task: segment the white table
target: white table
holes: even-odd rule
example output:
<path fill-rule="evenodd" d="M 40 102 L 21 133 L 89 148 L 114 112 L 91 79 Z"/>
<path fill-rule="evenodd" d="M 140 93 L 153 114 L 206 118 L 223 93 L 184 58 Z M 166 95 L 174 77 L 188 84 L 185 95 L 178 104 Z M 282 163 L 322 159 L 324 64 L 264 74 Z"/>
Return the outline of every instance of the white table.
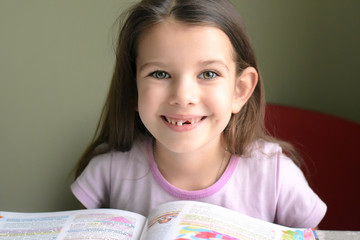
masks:
<path fill-rule="evenodd" d="M 333 231 L 321 230 L 317 230 L 316 233 L 318 234 L 319 240 L 360 240 L 360 231 Z"/>

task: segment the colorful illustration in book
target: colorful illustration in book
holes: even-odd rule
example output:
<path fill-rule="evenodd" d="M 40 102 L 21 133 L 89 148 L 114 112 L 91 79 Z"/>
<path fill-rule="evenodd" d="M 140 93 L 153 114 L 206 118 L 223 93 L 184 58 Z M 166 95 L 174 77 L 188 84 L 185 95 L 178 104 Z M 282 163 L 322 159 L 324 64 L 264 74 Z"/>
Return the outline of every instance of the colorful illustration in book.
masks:
<path fill-rule="evenodd" d="M 296 230 L 294 236 L 295 238 L 293 239 L 298 240 L 303 240 L 304 238 L 304 236 L 303 231 L 299 230 Z"/>
<path fill-rule="evenodd" d="M 312 230 L 311 229 L 307 229 L 303 231 L 304 236 L 304 240 L 311 240 L 315 239 L 315 237 Z"/>
<path fill-rule="evenodd" d="M 96 226 L 122 226 L 122 228 L 135 228 L 136 219 L 133 218 L 128 216 L 123 216 L 108 214 L 80 214 L 75 217 L 75 221 L 87 223 L 87 224 L 90 228 L 91 225 Z"/>
<path fill-rule="evenodd" d="M 74 217 L 73 223 L 67 233 L 71 235 L 71 238 L 64 238 L 67 239 L 75 239 L 74 235 L 79 235 L 85 232 L 91 232 L 94 234 L 101 234 L 98 236 L 94 236 L 94 239 L 99 239 L 99 236 L 107 232 L 111 232 L 120 236 L 132 238 L 136 223 L 136 218 L 127 215 L 109 214 L 101 214 L 103 213 L 96 214 L 90 213 L 92 214 L 79 214 Z M 81 239 L 89 239 L 91 238 L 85 237 Z"/>
<path fill-rule="evenodd" d="M 180 231 L 179 234 L 175 240 L 204 240 L 202 239 L 209 240 L 217 240 L 221 239 L 226 240 L 238 240 L 240 239 L 236 238 L 218 232 L 203 228 L 201 228 L 186 226 L 187 227 L 183 227 Z"/>
<path fill-rule="evenodd" d="M 305 229 L 307 230 L 298 230 L 294 231 L 290 230 L 285 231 L 281 238 L 281 240 L 313 240 L 318 239 L 314 236 L 314 232 L 310 229 Z"/>
<path fill-rule="evenodd" d="M 164 224 L 169 222 L 174 219 L 179 215 L 180 211 L 174 211 L 170 212 L 167 213 L 163 214 L 162 214 L 154 218 L 150 221 L 148 225 L 148 229 L 152 227 L 153 225 L 158 224 Z"/>
<path fill-rule="evenodd" d="M 109 219 L 108 220 L 108 221 L 113 222 L 114 222 L 125 225 L 126 226 L 133 228 L 135 227 L 134 224 L 134 222 L 130 220 L 134 220 L 133 219 L 125 218 L 127 217 L 118 216 L 117 217 L 113 217 Z"/>
<path fill-rule="evenodd" d="M 289 230 L 285 232 L 284 233 L 281 238 L 281 240 L 294 240 L 295 238 L 295 232 L 290 230 Z"/>

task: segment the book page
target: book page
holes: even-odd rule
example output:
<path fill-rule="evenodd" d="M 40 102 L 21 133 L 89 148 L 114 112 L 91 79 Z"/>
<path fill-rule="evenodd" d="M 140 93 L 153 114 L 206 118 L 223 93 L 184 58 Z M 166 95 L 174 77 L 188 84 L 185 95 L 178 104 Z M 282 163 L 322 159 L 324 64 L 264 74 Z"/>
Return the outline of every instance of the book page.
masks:
<path fill-rule="evenodd" d="M 187 201 L 167 203 L 160 206 L 149 215 L 145 239 L 149 240 L 158 239 L 173 239 L 177 240 L 198 239 L 225 239 L 229 240 L 242 239 L 271 240 L 314 239 L 316 238 L 312 230 L 301 229 L 297 230 L 270 223 L 246 216 L 225 208 L 204 203 Z"/>
<path fill-rule="evenodd" d="M 86 239 L 119 239 L 124 240 L 139 239 L 146 220 L 146 218 L 140 215 L 122 210 L 100 209 L 82 210 L 58 212 L 40 213 L 24 213 L 0 212 L 0 239 L 4 240 L 9 239 L 15 240 L 22 239 L 32 240 L 53 239 L 75 240 Z"/>

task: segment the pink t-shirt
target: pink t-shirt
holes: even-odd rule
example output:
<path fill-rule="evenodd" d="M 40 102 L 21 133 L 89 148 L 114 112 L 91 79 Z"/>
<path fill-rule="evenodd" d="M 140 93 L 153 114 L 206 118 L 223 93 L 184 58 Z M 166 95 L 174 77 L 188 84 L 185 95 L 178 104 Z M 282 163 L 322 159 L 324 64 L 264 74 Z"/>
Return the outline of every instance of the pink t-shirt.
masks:
<path fill-rule="evenodd" d="M 194 200 L 219 205 L 256 218 L 292 227 L 313 227 L 317 226 L 326 213 L 326 206 L 309 186 L 302 172 L 292 161 L 283 154 L 281 149 L 278 145 L 260 140 L 253 144 L 251 156 L 246 158 L 233 155 L 224 173 L 218 181 L 208 188 L 196 191 L 184 191 L 173 186 L 162 176 L 155 162 L 152 149 L 152 143 L 150 140 L 136 143 L 129 152 L 112 152 L 97 156 L 91 161 L 84 171 L 71 186 L 73 193 L 85 207 L 90 208 L 108 207 L 126 210 L 139 213 L 146 216 L 151 209 L 162 203 L 177 200 Z"/>

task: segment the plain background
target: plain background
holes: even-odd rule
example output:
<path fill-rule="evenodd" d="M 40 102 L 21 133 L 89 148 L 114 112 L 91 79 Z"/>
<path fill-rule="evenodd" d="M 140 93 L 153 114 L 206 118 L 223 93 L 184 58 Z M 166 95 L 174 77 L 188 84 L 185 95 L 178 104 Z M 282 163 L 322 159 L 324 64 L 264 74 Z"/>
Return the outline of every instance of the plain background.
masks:
<path fill-rule="evenodd" d="M 116 20 L 121 11 L 135 1 L 125 0 L 0 0 L 0 210 L 9 211 L 51 211 L 77 208 L 78 204 L 72 196 L 69 187 L 73 180 L 71 171 L 78 158 L 92 137 L 106 96 L 112 72 L 114 60 L 114 50 L 113 41 L 118 31 Z M 360 48 L 360 1 L 354 0 L 290 0 L 233 0 L 244 19 L 257 55 L 269 102 L 299 107 L 318 111 L 360 122 L 359 64 Z"/>

